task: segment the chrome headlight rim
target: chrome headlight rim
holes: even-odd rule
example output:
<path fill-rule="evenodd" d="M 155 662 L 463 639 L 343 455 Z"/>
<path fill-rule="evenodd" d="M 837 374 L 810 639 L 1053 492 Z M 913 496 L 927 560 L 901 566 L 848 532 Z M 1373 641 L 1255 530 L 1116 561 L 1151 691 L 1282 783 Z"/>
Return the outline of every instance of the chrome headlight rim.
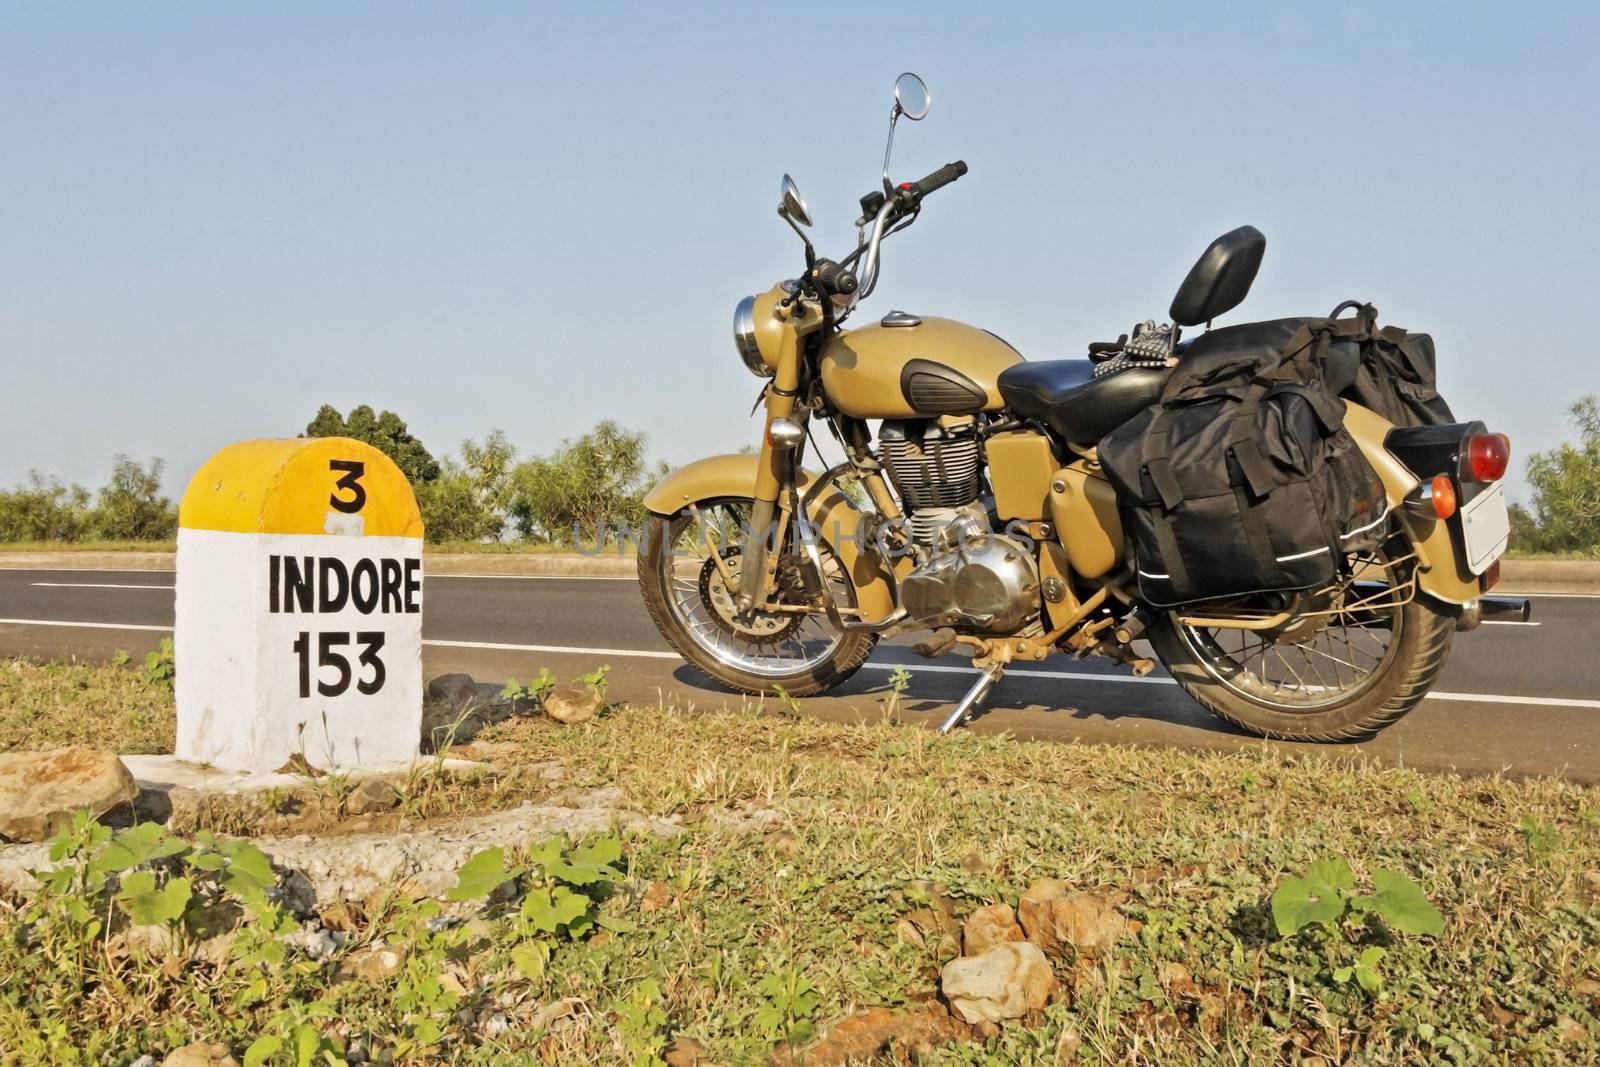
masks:
<path fill-rule="evenodd" d="M 755 329 L 754 312 L 756 297 L 752 295 L 744 298 L 737 304 L 733 318 L 733 329 L 736 348 L 744 364 L 751 373 L 759 377 L 771 377 L 773 372 L 760 352 Z"/>

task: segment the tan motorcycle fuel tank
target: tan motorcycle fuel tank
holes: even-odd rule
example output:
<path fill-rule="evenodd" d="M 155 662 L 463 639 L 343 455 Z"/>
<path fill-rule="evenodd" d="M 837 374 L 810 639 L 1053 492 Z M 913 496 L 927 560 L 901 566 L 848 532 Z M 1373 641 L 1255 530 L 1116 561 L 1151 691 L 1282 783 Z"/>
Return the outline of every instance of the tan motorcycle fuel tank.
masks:
<path fill-rule="evenodd" d="M 1010 345 L 984 330 L 952 320 L 892 312 L 879 323 L 839 333 L 826 344 L 821 355 L 821 375 L 828 398 L 846 415 L 866 419 L 900 419 L 920 416 L 961 415 L 1000 410 L 1003 405 L 996 383 L 1000 373 L 1023 359 Z"/>

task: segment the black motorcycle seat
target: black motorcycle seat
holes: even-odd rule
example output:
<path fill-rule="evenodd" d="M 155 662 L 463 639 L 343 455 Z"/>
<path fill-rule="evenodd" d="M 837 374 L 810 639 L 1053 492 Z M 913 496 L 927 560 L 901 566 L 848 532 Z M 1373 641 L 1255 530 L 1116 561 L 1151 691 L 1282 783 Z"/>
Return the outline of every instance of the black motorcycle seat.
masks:
<path fill-rule="evenodd" d="M 1021 418 L 1041 422 L 1062 439 L 1073 443 L 1090 446 L 1158 399 L 1171 372 L 1169 368 L 1131 368 L 1099 378 L 1093 377 L 1094 363 L 1086 359 L 1018 363 L 1000 373 L 997 382 L 999 392 L 1012 412 Z"/>
<path fill-rule="evenodd" d="M 998 390 L 1012 413 L 1023 419 L 1041 422 L 1062 439 L 1080 445 L 1091 445 L 1158 400 L 1171 372 L 1170 368 L 1131 368 L 1099 378 L 1093 376 L 1095 364 L 1086 358 L 1019 363 L 1002 371 L 997 380 Z M 1238 348 L 1244 352 L 1260 344 L 1259 329 L 1297 325 L 1301 320 L 1280 320 L 1212 331 L 1176 347 L 1175 354 L 1181 362 L 1192 349 Z M 1335 341 L 1328 346 L 1322 362 L 1322 376 L 1328 391 L 1338 396 L 1355 384 L 1360 364 L 1360 345 L 1352 341 Z"/>

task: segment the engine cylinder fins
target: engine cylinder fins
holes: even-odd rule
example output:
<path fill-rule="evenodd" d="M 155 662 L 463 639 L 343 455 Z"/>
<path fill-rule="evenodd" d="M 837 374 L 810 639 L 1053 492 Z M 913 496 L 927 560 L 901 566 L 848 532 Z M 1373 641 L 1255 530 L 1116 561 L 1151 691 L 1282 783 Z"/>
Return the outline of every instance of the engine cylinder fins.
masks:
<path fill-rule="evenodd" d="M 988 403 L 987 391 L 970 378 L 951 367 L 933 360 L 922 358 L 911 358 L 903 365 L 900 376 L 900 389 L 905 400 L 916 411 L 930 415 L 957 414 L 974 414 L 982 411 Z"/>
<path fill-rule="evenodd" d="M 947 428 L 933 421 L 886 421 L 881 427 L 879 437 L 880 458 L 906 512 L 929 508 L 961 508 L 976 502 L 982 490 L 980 445 L 970 427 Z"/>

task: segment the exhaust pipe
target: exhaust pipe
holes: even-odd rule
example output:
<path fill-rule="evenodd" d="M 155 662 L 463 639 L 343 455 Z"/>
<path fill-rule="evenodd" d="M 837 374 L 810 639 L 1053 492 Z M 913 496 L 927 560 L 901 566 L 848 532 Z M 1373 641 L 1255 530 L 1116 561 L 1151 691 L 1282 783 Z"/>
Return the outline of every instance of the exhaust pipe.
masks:
<path fill-rule="evenodd" d="M 1526 598 L 1497 596 L 1485 596 L 1470 601 L 1463 605 L 1457 621 L 1457 632 L 1471 631 L 1489 619 L 1517 622 L 1529 621 L 1531 614 L 1531 601 Z"/>

